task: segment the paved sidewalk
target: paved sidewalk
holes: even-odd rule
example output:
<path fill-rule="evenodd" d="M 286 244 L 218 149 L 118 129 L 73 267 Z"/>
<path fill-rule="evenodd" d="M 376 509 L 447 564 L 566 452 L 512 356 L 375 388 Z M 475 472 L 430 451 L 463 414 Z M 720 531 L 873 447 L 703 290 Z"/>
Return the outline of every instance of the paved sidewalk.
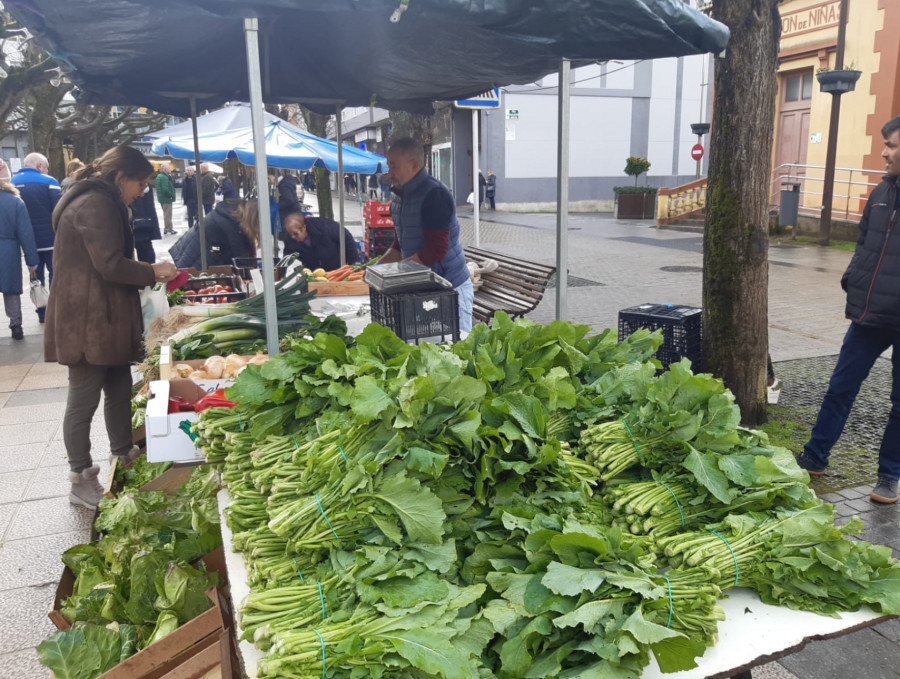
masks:
<path fill-rule="evenodd" d="M 67 381 L 65 367 L 42 363 L 42 331 L 28 299 L 23 297 L 25 341 L 15 342 L 5 333 L 0 336 L 0 612 L 0 675 L 5 679 L 46 679 L 48 673 L 37 661 L 34 649 L 54 628 L 46 617 L 61 570 L 60 554 L 68 547 L 90 539 L 90 513 L 68 503 L 67 466 L 61 431 Z M 618 310 L 646 302 L 701 304 L 702 238 L 698 234 L 655 230 L 649 222 L 616 221 L 608 215 L 570 215 L 568 319 L 599 329 L 616 326 Z M 827 372 L 846 329 L 839 280 L 851 253 L 804 248 L 773 246 L 770 250 L 770 346 L 779 374 L 800 376 L 812 364 Z M 834 640 L 810 643 L 803 651 L 752 671 L 756 679 L 879 679 L 897 676 L 896 659 L 900 657 L 900 622 L 892 621 Z M 485 213 L 480 227 L 481 247 L 552 264 L 555 259 L 555 215 Z M 855 513 L 863 518 L 866 539 L 890 545 L 900 557 L 900 507 L 878 507 L 867 501 L 868 487 L 856 487 L 825 496 L 843 518 Z M 866 403 L 887 403 L 889 392 L 889 362 L 880 360 L 872 377 Z M 105 475 L 108 446 L 100 413 L 92 428 L 95 456 Z M 173 215 L 177 233 L 155 243 L 161 259 L 184 230 L 183 206 L 176 201 Z M 346 201 L 346 224 L 357 238 L 363 236 L 359 202 L 351 198 Z M 551 288 L 531 318 L 542 323 L 555 319 L 555 290 Z M 815 400 L 816 394 L 805 394 L 800 378 L 790 377 L 780 398 L 783 404 L 802 397 Z M 475 243 L 470 211 L 460 213 L 464 243 Z M 863 415 L 852 426 L 871 432 L 879 428 Z"/>

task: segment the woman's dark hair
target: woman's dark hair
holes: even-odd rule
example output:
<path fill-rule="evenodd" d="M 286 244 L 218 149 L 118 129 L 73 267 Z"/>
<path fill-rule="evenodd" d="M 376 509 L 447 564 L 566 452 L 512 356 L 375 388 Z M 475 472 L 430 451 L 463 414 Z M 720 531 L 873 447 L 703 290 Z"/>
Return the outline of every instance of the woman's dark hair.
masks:
<path fill-rule="evenodd" d="M 128 146 L 121 145 L 112 148 L 105 152 L 101 157 L 77 172 L 74 177 L 77 180 L 92 178 L 100 178 L 114 184 L 120 175 L 129 180 L 144 180 L 154 173 L 154 169 L 152 165 L 141 152 Z"/>

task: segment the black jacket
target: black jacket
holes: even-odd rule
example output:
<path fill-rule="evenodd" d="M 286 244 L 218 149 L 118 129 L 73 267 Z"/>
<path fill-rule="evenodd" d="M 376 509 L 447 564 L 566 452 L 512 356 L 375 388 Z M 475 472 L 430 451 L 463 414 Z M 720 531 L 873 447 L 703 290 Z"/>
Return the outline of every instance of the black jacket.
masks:
<path fill-rule="evenodd" d="M 340 236 L 341 228 L 339 223 L 325 218 L 307 217 L 305 221 L 310 244 L 299 242 L 283 234 L 285 242 L 284 254 L 298 253 L 300 260 L 304 267 L 311 269 L 321 268 L 330 271 L 340 267 Z M 359 252 L 352 234 L 345 227 L 343 230 L 346 264 L 358 264 Z"/>
<path fill-rule="evenodd" d="M 182 188 L 182 195 L 184 204 L 191 204 L 196 205 L 197 200 L 196 197 L 196 176 L 189 177 L 185 176 L 183 179 Z"/>
<path fill-rule="evenodd" d="M 900 329 L 900 234 L 893 236 L 892 231 L 900 223 L 898 196 L 900 189 L 900 176 L 886 176 L 870 195 L 859 226 L 860 234 L 852 260 L 842 278 L 841 284 L 847 294 L 846 317 L 862 325 L 886 327 Z"/>
<path fill-rule="evenodd" d="M 207 250 L 207 266 L 231 265 L 234 258 L 253 257 L 255 252 L 251 242 L 243 233 L 238 222 L 231 214 L 227 203 L 221 202 L 205 217 L 205 238 Z M 170 248 L 169 252 L 178 268 L 189 268 L 201 269 L 199 224 L 193 227 L 187 232 Z"/>
<path fill-rule="evenodd" d="M 278 183 L 278 210 L 280 219 L 283 221 L 287 215 L 296 212 L 300 212 L 302 209 L 297 193 L 299 182 L 295 176 L 283 176 Z"/>
<path fill-rule="evenodd" d="M 135 242 L 157 240 L 161 238 L 158 217 L 155 207 L 155 203 L 152 190 L 146 192 L 133 201 L 130 207 L 132 218 L 132 226 Z"/>

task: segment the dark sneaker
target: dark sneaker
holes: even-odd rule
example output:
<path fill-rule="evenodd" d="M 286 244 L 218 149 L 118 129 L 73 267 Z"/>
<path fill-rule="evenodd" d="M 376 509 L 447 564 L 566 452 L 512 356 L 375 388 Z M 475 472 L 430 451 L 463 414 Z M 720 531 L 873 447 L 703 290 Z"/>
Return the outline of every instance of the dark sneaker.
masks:
<path fill-rule="evenodd" d="M 898 480 L 882 476 L 878 476 L 878 481 L 869 498 L 874 502 L 890 504 L 898 502 Z"/>
<path fill-rule="evenodd" d="M 826 467 L 819 465 L 812 461 L 804 452 L 795 456 L 796 462 L 800 468 L 806 470 L 810 476 L 818 477 L 826 475 Z"/>
<path fill-rule="evenodd" d="M 11 329 L 11 335 L 14 340 L 24 340 L 24 334 L 23 330 L 21 326 L 13 326 Z"/>

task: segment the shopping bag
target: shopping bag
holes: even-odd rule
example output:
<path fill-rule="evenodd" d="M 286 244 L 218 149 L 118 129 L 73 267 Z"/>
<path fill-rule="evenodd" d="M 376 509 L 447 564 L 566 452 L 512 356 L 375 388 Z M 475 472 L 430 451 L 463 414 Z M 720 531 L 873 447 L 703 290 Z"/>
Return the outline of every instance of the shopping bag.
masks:
<path fill-rule="evenodd" d="M 49 299 L 49 292 L 42 282 L 35 277 L 32 277 L 30 281 L 30 297 L 36 309 L 41 309 L 46 307 Z"/>
<path fill-rule="evenodd" d="M 474 192 L 470 192 L 470 193 L 467 198 L 466 202 L 469 204 L 474 204 Z"/>
<path fill-rule="evenodd" d="M 166 291 L 163 287 L 150 286 L 140 289 L 141 307 L 145 332 L 149 328 L 151 321 L 168 313 L 169 307 Z"/>

